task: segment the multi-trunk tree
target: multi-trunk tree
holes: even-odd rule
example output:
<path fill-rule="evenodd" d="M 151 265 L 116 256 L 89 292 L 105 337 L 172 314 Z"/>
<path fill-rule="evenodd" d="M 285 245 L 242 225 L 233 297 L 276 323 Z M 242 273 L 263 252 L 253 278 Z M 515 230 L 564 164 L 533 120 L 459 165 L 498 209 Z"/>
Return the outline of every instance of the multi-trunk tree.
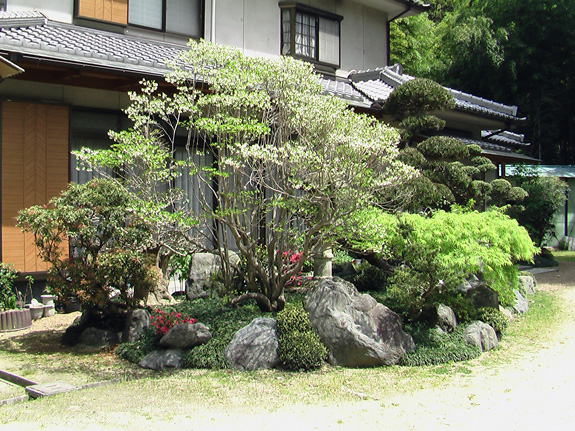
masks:
<path fill-rule="evenodd" d="M 140 201 L 138 211 L 153 224 L 159 249 L 180 253 L 183 244 L 220 253 L 225 281 L 230 286 L 233 274 L 239 274 L 243 281 L 240 299 L 255 299 L 262 309 L 279 311 L 284 305 L 283 293 L 285 284 L 299 272 L 307 259 L 325 255 L 334 240 L 333 232 L 345 216 L 373 202 L 375 193 L 414 177 L 414 170 L 397 160 L 399 136 L 395 130 L 349 109 L 342 100 L 322 95 L 318 77 L 308 64 L 289 58 L 272 60 L 248 57 L 237 50 L 203 42 L 190 42 L 190 50 L 175 62 L 175 72 L 167 78 L 176 88 L 172 95 L 158 93 L 155 84 L 145 83 L 141 95 L 132 95 L 133 103 L 128 112 L 135 124 L 132 130 L 112 135 L 116 142 L 109 151 L 97 152 L 84 151 L 78 155 L 91 168 L 101 172 L 120 171 L 125 174 L 113 177 Z M 202 185 L 186 198 L 175 184 L 182 175 L 192 175 Z M 186 210 L 192 200 L 202 210 L 194 217 Z M 173 158 L 180 137 L 184 157 Z M 237 250 L 241 259 L 233 259 L 229 249 Z M 299 259 L 288 258 L 297 250 Z M 197 223 L 191 236 L 192 221 Z"/>

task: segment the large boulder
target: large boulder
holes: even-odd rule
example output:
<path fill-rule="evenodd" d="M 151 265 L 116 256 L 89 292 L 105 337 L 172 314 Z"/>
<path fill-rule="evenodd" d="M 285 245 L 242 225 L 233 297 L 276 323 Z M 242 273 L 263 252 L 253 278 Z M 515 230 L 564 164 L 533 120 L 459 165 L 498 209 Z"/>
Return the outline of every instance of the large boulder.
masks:
<path fill-rule="evenodd" d="M 183 355 L 182 351 L 175 349 L 170 349 L 166 350 L 160 350 L 154 351 L 145 356 L 139 363 L 140 367 L 159 371 L 168 368 L 180 368 Z"/>
<path fill-rule="evenodd" d="M 99 349 L 113 346 L 119 344 L 120 339 L 117 333 L 107 330 L 90 327 L 84 330 L 81 334 L 80 339 L 80 343 L 84 345 Z"/>
<path fill-rule="evenodd" d="M 150 324 L 150 314 L 147 310 L 143 309 L 131 309 L 128 313 L 126 319 L 126 323 L 121 339 L 123 343 L 128 342 L 134 342 L 139 340 L 142 336 L 145 331 L 149 328 Z"/>
<path fill-rule="evenodd" d="M 474 321 L 465 328 L 465 338 L 467 342 L 478 347 L 484 352 L 495 348 L 498 344 L 496 332 L 490 325 L 481 321 Z"/>
<path fill-rule="evenodd" d="M 249 371 L 254 370 L 275 368 L 279 364 L 278 347 L 278 339 L 276 329 L 276 320 L 269 318 L 256 318 L 250 324 L 236 332 L 232 340 L 224 351 L 224 356 L 229 365 L 235 369 Z"/>
<path fill-rule="evenodd" d="M 205 343 L 209 341 L 212 337 L 208 327 L 201 323 L 183 323 L 173 326 L 160 340 L 160 345 L 169 349 L 177 349 L 186 350 Z"/>
<path fill-rule="evenodd" d="M 415 344 L 411 336 L 403 331 L 400 317 L 388 308 L 379 303 L 372 297 L 366 294 L 360 294 L 353 284 L 339 278 L 321 280 L 318 285 L 307 294 L 304 301 L 304 308 L 308 311 L 312 325 L 319 335 L 321 340 L 330 350 L 332 362 L 338 365 L 353 367 L 366 367 L 396 364 L 406 352 L 415 349 Z"/>
<path fill-rule="evenodd" d="M 466 291 L 465 296 L 470 299 L 476 309 L 487 307 L 498 309 L 499 305 L 498 293 L 493 289 L 486 284 L 482 283 L 476 284 Z"/>

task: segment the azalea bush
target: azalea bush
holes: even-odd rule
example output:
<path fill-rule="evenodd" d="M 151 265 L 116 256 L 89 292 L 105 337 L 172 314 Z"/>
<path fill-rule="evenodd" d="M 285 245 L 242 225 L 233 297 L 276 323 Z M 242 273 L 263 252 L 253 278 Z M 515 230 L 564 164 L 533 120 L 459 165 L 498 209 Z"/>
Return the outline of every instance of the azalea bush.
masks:
<path fill-rule="evenodd" d="M 183 315 L 181 312 L 170 311 L 164 311 L 160 309 L 154 309 L 151 314 L 150 324 L 158 335 L 164 335 L 171 329 L 175 326 L 179 324 L 188 323 L 190 324 L 197 323 L 197 320 L 191 317 Z"/>

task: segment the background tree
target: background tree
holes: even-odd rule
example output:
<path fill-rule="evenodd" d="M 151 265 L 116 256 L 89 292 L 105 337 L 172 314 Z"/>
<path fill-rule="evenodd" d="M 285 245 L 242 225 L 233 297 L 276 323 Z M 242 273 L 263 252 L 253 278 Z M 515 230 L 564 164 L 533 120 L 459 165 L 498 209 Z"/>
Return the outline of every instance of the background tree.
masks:
<path fill-rule="evenodd" d="M 540 158 L 547 163 L 573 164 L 575 159 L 575 143 L 573 131 L 575 122 L 575 85 L 571 77 L 575 60 L 571 54 L 575 48 L 575 28 L 572 24 L 575 17 L 575 3 L 571 0 L 464 0 L 436 0 L 428 13 L 395 21 L 392 25 L 391 37 L 392 61 L 402 63 L 406 71 L 417 76 L 431 78 L 445 85 L 480 96 L 519 106 L 523 115 L 528 118 L 525 130 L 528 141 L 533 143 L 529 155 Z M 435 59 L 425 52 L 407 53 L 406 47 L 417 51 L 432 48 Z"/>
<path fill-rule="evenodd" d="M 513 207 L 509 213 L 513 217 L 523 226 L 525 227 L 536 244 L 540 246 L 544 245 L 546 241 L 554 237 L 555 233 L 555 215 L 558 209 L 565 204 L 567 197 L 566 193 L 568 189 L 568 185 L 563 181 L 555 177 L 542 177 L 538 175 L 536 171 L 522 167 L 509 179 L 526 191 L 528 195 L 522 202 L 522 206 L 518 208 Z"/>

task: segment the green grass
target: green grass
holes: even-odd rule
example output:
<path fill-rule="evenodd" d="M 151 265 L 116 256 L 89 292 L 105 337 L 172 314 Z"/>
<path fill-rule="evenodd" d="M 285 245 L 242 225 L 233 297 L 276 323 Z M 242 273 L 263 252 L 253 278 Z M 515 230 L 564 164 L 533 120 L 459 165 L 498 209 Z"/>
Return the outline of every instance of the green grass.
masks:
<path fill-rule="evenodd" d="M 554 258 L 559 261 L 570 262 L 575 262 L 575 251 L 563 250 L 554 250 L 553 253 Z"/>

